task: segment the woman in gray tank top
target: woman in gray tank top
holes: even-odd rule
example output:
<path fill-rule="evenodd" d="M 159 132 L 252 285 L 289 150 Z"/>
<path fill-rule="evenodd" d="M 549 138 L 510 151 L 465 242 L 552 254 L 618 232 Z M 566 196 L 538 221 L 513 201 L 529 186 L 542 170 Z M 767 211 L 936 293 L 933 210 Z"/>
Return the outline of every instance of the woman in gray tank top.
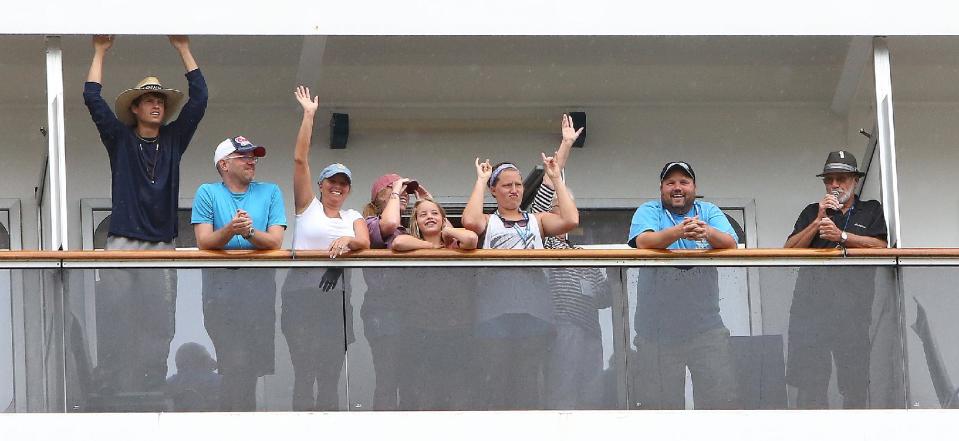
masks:
<path fill-rule="evenodd" d="M 554 314 L 551 296 L 543 270 L 539 268 L 480 268 L 477 276 L 475 330 L 482 362 L 480 376 L 482 397 L 477 397 L 488 409 L 534 409 L 543 407 L 542 392 L 539 385 L 550 343 L 554 335 Z M 579 214 L 562 178 L 560 169 L 554 157 L 542 154 L 546 175 L 554 182 L 559 209 L 557 213 L 526 213 L 519 208 L 524 194 L 522 175 L 514 164 L 505 162 L 493 166 L 476 158 L 477 180 L 462 217 L 464 227 L 480 235 L 483 248 L 508 249 L 543 249 L 543 236 L 565 235 L 579 224 Z M 483 214 L 483 201 L 487 188 L 498 203 L 494 214 Z"/>

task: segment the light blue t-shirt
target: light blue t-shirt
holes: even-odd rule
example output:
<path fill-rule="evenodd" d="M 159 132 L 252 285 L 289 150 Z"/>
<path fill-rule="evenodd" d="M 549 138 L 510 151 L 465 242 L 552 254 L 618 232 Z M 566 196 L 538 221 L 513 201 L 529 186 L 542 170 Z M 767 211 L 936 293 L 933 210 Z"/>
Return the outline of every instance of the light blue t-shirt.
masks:
<path fill-rule="evenodd" d="M 646 267 L 639 270 L 637 285 L 637 306 L 634 321 L 637 334 L 652 341 L 666 343 L 682 341 L 700 333 L 724 327 L 720 312 L 719 301 L 718 273 L 716 267 Z M 646 231 L 660 231 L 681 223 L 684 218 L 698 216 L 712 227 L 730 235 L 738 242 L 738 237 L 723 212 L 712 203 L 696 200 L 691 210 L 682 216 L 665 211 L 660 200 L 645 203 L 636 210 L 631 223 L 628 243 L 635 248 L 635 237 Z M 680 239 L 668 246 L 669 249 L 697 249 L 696 240 Z"/>
<path fill-rule="evenodd" d="M 627 243 L 631 246 L 636 247 L 635 240 L 637 236 L 646 231 L 660 231 L 680 224 L 684 218 L 698 216 L 700 220 L 704 220 L 708 225 L 731 236 L 738 244 L 738 237 L 725 215 L 716 205 L 708 202 L 696 200 L 691 210 L 683 215 L 678 215 L 664 209 L 661 200 L 657 200 L 644 203 L 633 214 Z M 682 238 L 666 247 L 669 249 L 698 249 L 696 241 Z M 711 248 L 707 243 L 706 247 Z"/>
<path fill-rule="evenodd" d="M 276 225 L 287 226 L 282 192 L 276 184 L 252 181 L 245 193 L 232 193 L 223 182 L 202 184 L 196 192 L 192 209 L 191 224 L 212 224 L 215 231 L 228 224 L 235 216 L 238 208 L 247 212 L 252 221 L 253 227 L 259 231 L 265 231 L 271 226 Z M 236 234 L 224 247 L 224 249 L 256 249 L 251 243 Z"/>

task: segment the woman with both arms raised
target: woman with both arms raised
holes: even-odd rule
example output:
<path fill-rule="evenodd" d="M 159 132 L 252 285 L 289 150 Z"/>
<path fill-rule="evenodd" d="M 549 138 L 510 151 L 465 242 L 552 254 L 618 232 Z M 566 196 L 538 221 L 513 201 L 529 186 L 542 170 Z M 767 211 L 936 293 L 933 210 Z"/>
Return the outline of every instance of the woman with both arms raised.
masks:
<path fill-rule="evenodd" d="M 477 270 L 475 331 L 482 361 L 480 379 L 486 407 L 492 409 L 533 409 L 543 407 L 542 392 L 538 387 L 548 353 L 548 348 L 555 334 L 553 301 L 542 268 L 498 268 Z M 554 184 L 558 203 L 558 212 L 528 213 L 519 209 L 524 194 L 522 176 L 515 164 L 503 162 L 492 167 L 488 160 L 480 164 L 479 157 L 475 161 L 477 180 L 462 217 L 463 226 L 483 237 L 482 247 L 500 249 L 543 249 L 543 236 L 563 235 L 579 225 L 579 213 L 568 191 L 555 158 L 542 155 L 545 172 Z M 482 213 L 484 197 L 487 187 L 497 202 L 497 211 L 491 215 Z M 510 366 L 509 375 L 504 372 L 504 364 Z"/>

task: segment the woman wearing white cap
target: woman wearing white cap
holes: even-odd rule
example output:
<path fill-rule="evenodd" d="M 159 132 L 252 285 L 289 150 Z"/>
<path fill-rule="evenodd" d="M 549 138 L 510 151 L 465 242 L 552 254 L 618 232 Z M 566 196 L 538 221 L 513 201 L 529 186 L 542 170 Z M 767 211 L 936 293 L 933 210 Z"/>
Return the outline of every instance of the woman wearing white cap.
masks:
<path fill-rule="evenodd" d="M 335 410 L 338 406 L 337 383 L 344 359 L 344 338 L 349 342 L 353 341 L 352 330 L 344 326 L 344 316 L 352 316 L 351 308 L 342 295 L 325 295 L 318 291 L 331 289 L 341 271 L 317 269 L 290 270 L 282 291 L 281 327 L 289 345 L 294 371 L 293 410 Z M 293 249 L 329 250 L 329 257 L 334 258 L 349 251 L 369 248 L 370 240 L 365 222 L 361 214 L 354 210 L 341 208 L 351 190 L 351 171 L 340 163 L 331 164 L 322 170 L 319 177 L 319 197 L 314 193 L 309 165 L 309 152 L 314 118 L 318 105 L 317 97 L 312 97 L 308 88 L 299 85 L 293 94 L 304 109 L 302 122 L 297 136 L 294 157 L 294 197 L 296 218 L 293 239 Z M 318 391 L 314 396 L 314 383 Z"/>

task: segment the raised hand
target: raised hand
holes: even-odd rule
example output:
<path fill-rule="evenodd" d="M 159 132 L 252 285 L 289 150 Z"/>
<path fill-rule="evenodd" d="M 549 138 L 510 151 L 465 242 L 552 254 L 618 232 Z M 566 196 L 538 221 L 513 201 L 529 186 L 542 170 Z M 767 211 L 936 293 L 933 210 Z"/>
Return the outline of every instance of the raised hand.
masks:
<path fill-rule="evenodd" d="M 93 48 L 94 46 L 95 51 L 100 51 L 105 52 L 111 48 L 113 44 L 115 36 L 111 35 L 94 35 L 92 38 Z"/>
<path fill-rule="evenodd" d="M 477 173 L 477 178 L 485 182 L 489 179 L 492 174 L 492 167 L 488 158 L 484 163 L 480 163 L 478 156 L 475 160 L 476 171 Z"/>
<path fill-rule="evenodd" d="M 543 161 L 545 173 L 550 179 L 554 181 L 560 177 L 561 170 L 555 156 L 546 156 L 545 153 L 541 153 Z"/>
<path fill-rule="evenodd" d="M 415 191 L 415 193 L 418 199 L 432 199 L 432 196 L 430 192 L 424 187 L 422 183 L 420 183 Z"/>
<path fill-rule="evenodd" d="M 189 48 L 189 37 L 185 35 L 169 35 L 168 38 L 171 44 L 175 49 L 180 50 Z"/>
<path fill-rule="evenodd" d="M 583 131 L 584 127 L 578 129 L 574 129 L 574 125 L 572 119 L 568 114 L 564 114 L 562 118 L 562 133 L 563 143 L 567 143 L 572 144 L 580 135 Z"/>
<path fill-rule="evenodd" d="M 392 192 L 400 195 L 404 194 L 406 190 L 405 188 L 407 183 L 411 180 L 407 178 L 402 178 L 397 180 L 391 184 Z"/>
<path fill-rule="evenodd" d="M 297 100 L 303 108 L 305 112 L 315 113 L 318 108 L 318 96 L 311 98 L 310 88 L 300 85 L 295 89 L 294 94 Z"/>

